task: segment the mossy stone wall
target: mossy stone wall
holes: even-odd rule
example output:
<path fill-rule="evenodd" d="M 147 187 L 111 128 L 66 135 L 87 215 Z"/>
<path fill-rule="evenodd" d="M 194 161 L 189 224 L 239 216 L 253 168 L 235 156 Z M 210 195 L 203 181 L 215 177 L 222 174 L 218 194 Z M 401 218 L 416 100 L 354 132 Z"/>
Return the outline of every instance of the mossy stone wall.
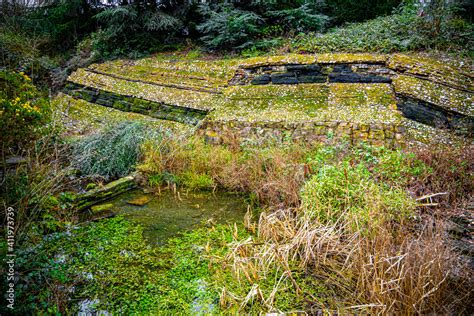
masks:
<path fill-rule="evenodd" d="M 69 83 L 64 87 L 64 92 L 73 97 L 82 99 L 90 102 L 124 111 L 133 112 L 147 115 L 152 117 L 184 123 L 193 125 L 197 125 L 206 115 L 207 111 L 155 102 L 139 98 L 128 96 L 84 86 L 74 83 Z"/>
<path fill-rule="evenodd" d="M 404 127 L 396 124 L 385 123 L 369 124 L 361 124 L 350 122 L 306 122 L 290 123 L 280 122 L 264 123 L 234 122 L 212 122 L 204 121 L 197 133 L 205 137 L 207 141 L 216 144 L 221 144 L 230 143 L 236 139 L 241 140 L 249 140 L 257 142 L 282 142 L 287 140 L 300 141 L 311 143 L 323 142 L 332 139 L 348 140 L 351 143 L 365 142 L 379 146 L 396 147 L 403 146 L 405 142 L 404 137 Z"/>

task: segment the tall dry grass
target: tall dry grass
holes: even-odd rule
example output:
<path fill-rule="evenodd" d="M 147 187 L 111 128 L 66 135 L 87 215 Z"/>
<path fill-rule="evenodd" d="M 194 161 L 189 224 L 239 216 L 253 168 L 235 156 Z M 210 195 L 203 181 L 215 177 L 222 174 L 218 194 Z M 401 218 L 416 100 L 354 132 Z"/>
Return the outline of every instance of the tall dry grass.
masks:
<path fill-rule="evenodd" d="M 232 191 L 251 192 L 255 195 L 259 202 L 265 205 L 273 207 L 293 207 L 299 205 L 299 191 L 308 172 L 307 167 L 300 163 L 307 147 L 297 144 L 287 148 L 273 147 L 264 149 L 254 148 L 242 149 L 236 146 L 214 146 L 207 144 L 200 138 L 192 138 L 185 141 L 179 140 L 169 140 L 158 145 L 148 141 L 143 145 L 144 159 L 138 169 L 148 175 L 158 174 L 165 172 L 179 176 L 186 173 L 201 174 L 209 175 L 219 187 Z"/>
<path fill-rule="evenodd" d="M 336 223 L 329 225 L 314 221 L 309 221 L 296 209 L 285 209 L 270 214 L 262 213 L 258 221 L 257 237 L 233 242 L 226 259 L 237 279 L 253 284 L 252 289 L 246 297 L 238 298 L 226 289 L 222 292 L 227 299 L 221 298 L 221 304 L 228 304 L 230 296 L 244 311 L 251 298 L 259 300 L 271 311 L 275 308 L 272 303 L 282 279 L 288 279 L 293 283 L 293 291 L 310 299 L 305 309 L 314 312 L 324 312 L 337 311 L 343 313 L 396 314 L 442 313 L 465 312 L 466 301 L 473 298 L 469 288 L 470 277 L 462 266 L 443 239 L 443 227 L 440 222 L 425 222 L 423 228 L 416 233 L 408 227 L 394 225 L 390 223 L 378 227 L 379 233 L 373 238 L 356 233 L 348 233 L 344 226 L 352 223 Z M 294 261 L 299 262 L 299 267 L 309 274 L 321 280 L 338 295 L 329 305 L 322 303 L 310 293 L 303 293 L 297 280 L 292 277 L 293 271 L 290 267 Z M 271 270 L 277 270 L 281 275 L 281 279 L 275 280 L 274 289 L 266 298 L 259 289 L 259 284 Z"/>
<path fill-rule="evenodd" d="M 150 165 L 159 166 L 158 170 L 177 174 L 188 171 L 210 175 L 218 185 L 229 190 L 251 192 L 270 212 L 261 214 L 257 221 L 252 221 L 249 214 L 245 220 L 247 229 L 255 234 L 243 241 L 236 236 L 224 261 L 224 269 L 230 268 L 238 282 L 246 284 L 249 291 L 244 296 L 229 285 L 223 288 L 220 302 L 223 309 L 237 306 L 245 313 L 256 300 L 269 311 L 277 309 L 278 296 L 285 291 L 293 291 L 306 302 L 304 308 L 313 313 L 326 312 L 380 314 L 467 313 L 474 296 L 470 289 L 474 286 L 472 272 L 453 250 L 446 233 L 443 213 L 452 208 L 458 208 L 472 197 L 473 183 L 472 179 L 473 157 L 471 148 L 435 148 L 414 150 L 415 156 L 402 152 L 388 153 L 371 148 L 310 148 L 297 144 L 281 147 L 258 149 L 237 147 L 212 147 L 196 139 L 182 144 L 174 144 L 166 151 L 157 153 Z M 425 212 L 413 211 L 415 201 L 407 196 L 417 197 L 449 191 L 449 199 L 434 208 L 423 208 Z M 301 273 L 316 280 L 331 292 L 323 299 L 301 282 Z M 310 207 L 301 202 L 303 184 L 312 182 L 316 195 L 308 194 L 313 200 Z M 360 164 L 360 179 L 351 173 L 345 172 L 338 176 L 338 170 L 344 171 L 343 160 L 346 168 L 353 169 Z M 319 171 L 327 165 L 333 166 L 334 172 L 327 175 Z M 310 215 L 333 211 L 331 218 Z M 272 279 L 273 289 L 268 291 L 269 277 L 279 277 Z M 317 181 L 325 181 L 320 189 Z M 314 175 L 311 181 L 307 182 L 308 175 Z M 308 152 L 313 159 L 308 162 Z M 326 185 L 333 187 L 326 190 Z"/>

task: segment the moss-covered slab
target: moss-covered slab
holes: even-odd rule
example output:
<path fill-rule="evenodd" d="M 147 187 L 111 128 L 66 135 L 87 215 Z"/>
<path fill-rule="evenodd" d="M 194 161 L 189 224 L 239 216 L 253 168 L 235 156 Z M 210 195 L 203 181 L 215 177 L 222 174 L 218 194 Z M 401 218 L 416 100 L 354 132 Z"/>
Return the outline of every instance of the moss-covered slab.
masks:
<path fill-rule="evenodd" d="M 319 114 L 319 119 L 330 121 L 345 121 L 359 123 L 398 123 L 401 118 L 401 114 L 397 111 L 396 100 L 395 96 L 389 84 L 355 84 L 335 83 L 329 85 L 330 89 L 327 110 Z"/>
<path fill-rule="evenodd" d="M 356 63 L 381 64 L 386 64 L 388 56 L 380 54 L 366 54 L 358 53 L 354 54 L 340 53 L 329 53 L 327 54 L 318 54 L 316 57 L 316 62 L 323 64 L 328 64 L 349 63 L 349 64 Z"/>
<path fill-rule="evenodd" d="M 152 57 L 136 60 L 118 60 L 89 66 L 90 70 L 121 76 L 125 78 L 150 82 L 162 85 L 174 85 L 179 87 L 217 91 L 221 86 L 225 86 L 232 77 L 239 64 L 239 59 L 199 60 L 164 60 Z"/>
<path fill-rule="evenodd" d="M 227 88 L 215 104 L 215 110 L 209 114 L 206 120 L 225 122 L 229 121 L 252 122 L 304 122 L 347 121 L 361 123 L 385 122 L 392 123 L 398 122 L 401 116 L 396 109 L 396 100 L 389 84 L 339 84 L 310 84 L 263 86 L 235 86 Z"/>
<path fill-rule="evenodd" d="M 127 176 L 111 182 L 104 186 L 96 189 L 91 190 L 85 193 L 77 195 L 75 199 L 75 206 L 78 210 L 82 210 L 86 209 L 91 206 L 104 201 L 129 190 L 136 186 L 135 181 L 133 176 Z"/>
<path fill-rule="evenodd" d="M 215 109 L 208 115 L 207 120 L 228 121 L 236 120 L 241 121 L 254 122 L 258 121 L 265 122 L 279 122 L 284 121 L 289 122 L 307 120 L 314 116 L 321 108 L 327 105 L 328 89 L 327 85 L 315 85 L 303 84 L 301 85 L 256 86 L 235 86 L 227 88 L 222 96 L 215 100 Z"/>
<path fill-rule="evenodd" d="M 474 116 L 474 94 L 469 92 L 463 91 L 415 77 L 404 75 L 398 75 L 393 81 L 394 88 L 396 93 L 400 94 L 434 104 L 448 110 L 456 112 L 468 116 Z"/>
<path fill-rule="evenodd" d="M 474 79 L 472 75 L 464 72 L 464 71 L 441 62 L 430 58 L 409 56 L 401 54 L 396 54 L 389 57 L 388 66 L 398 72 L 408 74 L 432 81 L 440 84 L 447 85 L 460 90 L 466 90 L 474 93 Z"/>
<path fill-rule="evenodd" d="M 267 66 L 276 66 L 288 64 L 311 64 L 316 63 L 316 56 L 314 55 L 290 54 L 286 55 L 276 56 L 271 56 L 255 57 L 241 60 L 239 65 L 243 68 L 251 68 Z"/>
<path fill-rule="evenodd" d="M 206 101 L 214 96 L 210 93 L 170 87 L 115 78 L 113 77 L 88 71 L 84 69 L 79 69 L 69 76 L 68 81 L 90 87 L 115 93 L 167 104 L 205 110 L 210 109 L 207 107 L 210 103 Z"/>
<path fill-rule="evenodd" d="M 416 146 L 422 144 L 434 144 L 457 145 L 455 146 L 464 145 L 469 145 L 470 140 L 462 136 L 454 134 L 448 130 L 441 129 L 426 125 L 410 119 L 403 118 L 400 124 L 405 139 L 407 139 L 409 143 L 408 145 Z"/>
<path fill-rule="evenodd" d="M 152 101 L 167 106 L 198 110 L 207 115 L 204 121 L 198 121 L 204 126 L 222 126 L 232 128 L 241 128 L 278 134 L 278 129 L 295 131 L 297 137 L 308 137 L 300 133 L 310 134 L 319 129 L 319 123 L 323 124 L 325 132 L 332 132 L 334 123 L 351 137 L 400 143 L 401 133 L 392 129 L 413 120 L 436 127 L 434 120 L 440 118 L 447 122 L 446 128 L 458 129 L 457 119 L 466 117 L 469 121 L 467 127 L 472 129 L 473 103 L 473 76 L 454 67 L 429 59 L 403 55 L 361 54 L 320 54 L 314 55 L 290 54 L 280 56 L 270 56 L 241 59 L 224 59 L 202 60 L 169 55 L 155 56 L 138 60 L 121 60 L 91 65 L 87 70 L 81 69 L 70 75 L 69 81 L 91 88 L 115 93 L 121 96 L 144 100 L 146 109 L 140 104 L 124 105 L 124 111 L 136 111 L 149 114 L 151 109 L 147 102 Z M 124 102 L 119 98 L 110 105 L 100 97 L 100 91 L 95 91 L 97 95 L 93 102 L 119 108 Z M 430 134 L 430 128 L 424 130 L 419 123 L 413 123 L 409 130 Z M 379 124 L 388 125 L 390 129 L 378 128 Z M 432 116 L 421 119 L 427 112 Z M 314 125 L 307 131 L 306 124 Z M 368 131 L 364 126 L 372 126 Z M 165 115 L 164 119 L 173 119 Z"/>
<path fill-rule="evenodd" d="M 81 135 L 96 131 L 109 124 L 117 125 L 122 122 L 127 121 L 139 121 L 151 128 L 168 130 L 175 133 L 192 134 L 194 129 L 190 125 L 169 121 L 156 119 L 149 116 L 131 112 L 126 112 L 96 104 L 88 102 L 84 100 L 74 98 L 68 95 L 60 93 L 55 98 L 52 103 L 56 113 L 61 114 L 61 120 L 66 127 L 69 133 L 75 135 Z"/>

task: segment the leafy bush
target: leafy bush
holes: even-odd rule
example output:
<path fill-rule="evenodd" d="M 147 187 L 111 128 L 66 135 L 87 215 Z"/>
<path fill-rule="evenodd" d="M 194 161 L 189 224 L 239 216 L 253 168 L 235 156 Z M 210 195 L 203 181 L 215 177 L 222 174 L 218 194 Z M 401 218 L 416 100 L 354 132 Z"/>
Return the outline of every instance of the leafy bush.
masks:
<path fill-rule="evenodd" d="M 125 122 L 115 126 L 107 127 L 103 132 L 88 136 L 73 143 L 72 166 L 79 169 L 85 175 L 99 175 L 107 178 L 124 176 L 131 172 L 140 157 L 141 150 L 141 146 L 146 139 L 153 138 L 160 139 L 164 134 L 160 131 L 149 131 L 143 123 L 131 122 Z"/>
<path fill-rule="evenodd" d="M 139 51 L 143 53 L 154 46 L 157 46 L 164 37 L 163 34 L 171 34 L 180 27 L 180 20 L 155 8 L 155 10 L 142 8 L 139 2 L 135 5 L 119 6 L 106 9 L 93 17 L 102 25 L 102 29 L 92 35 L 92 46 L 94 50 L 104 57 L 110 57 L 122 55 L 131 51 Z"/>
<path fill-rule="evenodd" d="M 185 187 L 191 190 L 202 190 L 211 189 L 215 187 L 215 184 L 213 178 L 206 174 L 198 174 L 191 172 L 184 172 L 179 178 L 180 183 Z"/>
<path fill-rule="evenodd" d="M 301 191 L 302 205 L 305 213 L 309 218 L 313 218 L 325 223 L 335 223 L 344 218 L 344 222 L 352 223 L 354 231 L 364 230 L 370 227 L 374 228 L 386 220 L 395 219 L 400 219 L 414 211 L 414 203 L 407 195 L 405 191 L 397 188 L 391 188 L 372 179 L 371 174 L 363 163 L 352 167 L 346 163 L 341 166 L 325 166 L 305 184 Z"/>
<path fill-rule="evenodd" d="M 332 18 L 334 23 L 338 25 L 347 22 L 359 22 L 375 18 L 379 16 L 390 14 L 394 8 L 401 4 L 404 0 L 376 0 L 378 1 L 368 0 L 351 1 L 343 0 L 324 0 L 323 12 Z"/>
<path fill-rule="evenodd" d="M 197 26 L 197 30 L 205 35 L 200 39 L 210 48 L 242 49 L 251 45 L 255 37 L 259 32 L 259 26 L 264 23 L 263 18 L 257 14 L 253 12 L 237 9 L 232 6 L 227 4 L 217 6 L 217 9 L 213 10 L 207 5 L 201 5 L 200 10 L 201 14 L 205 16 L 206 20 L 201 24 Z"/>
<path fill-rule="evenodd" d="M 49 72 L 57 66 L 48 56 L 41 56 L 41 53 L 37 47 L 45 40 L 39 38 L 33 37 L 27 32 L 13 28 L 5 27 L 2 26 L 0 33 L 0 55 L 3 57 L 0 60 L 0 66 L 19 72 L 27 73 L 36 83 L 42 84 L 46 82 L 41 82 L 49 79 Z"/>
<path fill-rule="evenodd" d="M 39 137 L 46 129 L 45 125 L 50 119 L 50 111 L 49 102 L 45 99 L 31 82 L 31 79 L 23 73 L 19 73 L 8 71 L 0 71 L 0 84 L 1 88 L 0 95 L 0 119 L 2 123 L 0 129 L 0 138 L 2 145 L 1 151 L 6 151 L 9 149 L 25 149 L 26 146 Z"/>
<path fill-rule="evenodd" d="M 329 21 L 329 17 L 325 15 L 318 13 L 308 2 L 296 8 L 292 8 L 280 10 L 270 11 L 268 12 L 268 16 L 276 18 L 285 26 L 288 31 L 292 30 L 298 32 L 318 31 L 322 31 L 326 25 Z"/>

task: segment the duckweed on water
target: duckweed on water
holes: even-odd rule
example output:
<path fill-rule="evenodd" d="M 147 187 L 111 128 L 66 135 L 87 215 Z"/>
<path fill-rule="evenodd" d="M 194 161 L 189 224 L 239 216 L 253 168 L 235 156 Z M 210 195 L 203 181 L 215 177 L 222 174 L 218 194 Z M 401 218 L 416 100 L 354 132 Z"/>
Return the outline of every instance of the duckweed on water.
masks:
<path fill-rule="evenodd" d="M 142 236 L 142 228 L 120 217 L 93 223 L 85 227 L 73 228 L 68 232 L 47 236 L 43 242 L 21 253 L 18 260 L 21 276 L 18 287 L 22 288 L 17 297 L 25 303 L 16 310 L 20 315 L 24 311 L 41 313 L 57 311 L 62 298 L 70 294 L 73 298 L 69 306 L 59 306 L 71 314 L 78 308 L 73 302 L 78 302 L 84 298 L 97 301 L 96 310 L 106 310 L 114 314 L 151 314 L 155 313 L 201 315 L 218 314 L 222 312 L 219 302 L 223 286 L 237 295 L 244 295 L 253 287 L 251 282 L 238 284 L 223 260 L 229 243 L 236 238 L 243 239 L 249 236 L 241 226 L 234 227 L 219 225 L 186 233 L 182 237 L 170 239 L 165 247 L 153 248 L 146 244 Z M 283 308 L 298 307 L 303 301 L 289 292 L 283 292 L 276 300 L 277 305 Z M 268 296 L 273 288 L 266 289 L 262 283 L 262 291 Z M 273 276 L 268 276 L 268 286 L 273 283 Z M 257 303 L 251 308 L 257 310 L 262 307 Z M 36 258 L 34 263 L 29 258 Z M 45 287 L 39 284 L 50 284 Z"/>

